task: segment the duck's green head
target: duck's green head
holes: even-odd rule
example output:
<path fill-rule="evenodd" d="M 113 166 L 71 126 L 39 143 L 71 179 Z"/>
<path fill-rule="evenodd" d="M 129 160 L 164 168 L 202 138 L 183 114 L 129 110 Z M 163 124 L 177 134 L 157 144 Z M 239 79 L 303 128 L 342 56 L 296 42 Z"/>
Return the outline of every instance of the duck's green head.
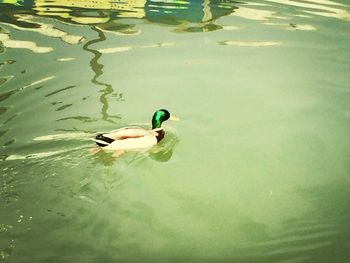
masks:
<path fill-rule="evenodd" d="M 160 128 L 162 123 L 163 122 L 169 119 L 176 119 L 175 117 L 171 116 L 169 112 L 165 109 L 161 109 L 157 111 L 156 111 L 153 116 L 152 121 L 152 129 Z"/>

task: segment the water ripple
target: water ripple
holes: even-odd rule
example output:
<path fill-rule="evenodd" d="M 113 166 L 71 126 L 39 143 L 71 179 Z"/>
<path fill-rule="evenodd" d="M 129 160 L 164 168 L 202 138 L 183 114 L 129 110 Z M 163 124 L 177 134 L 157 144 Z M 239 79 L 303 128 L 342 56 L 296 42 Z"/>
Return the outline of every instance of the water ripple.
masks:
<path fill-rule="evenodd" d="M 45 53 L 50 52 L 54 49 L 51 47 L 44 47 L 38 46 L 35 42 L 31 41 L 27 41 L 17 40 L 11 39 L 9 35 L 8 34 L 0 33 L 0 40 L 2 43 L 6 48 L 23 49 L 28 49 L 36 53 Z"/>
<path fill-rule="evenodd" d="M 229 40 L 220 42 L 221 45 L 237 46 L 244 47 L 261 47 L 278 46 L 283 45 L 283 43 L 282 42 L 274 41 L 227 41 Z"/>
<path fill-rule="evenodd" d="M 344 5 L 336 2 L 323 0 L 323 1 L 314 0 L 310 0 L 301 2 L 299 1 L 285 0 L 266 0 L 267 2 L 271 2 L 290 6 L 303 8 L 305 8 L 301 10 L 306 13 L 318 15 L 327 17 L 331 17 L 340 19 L 350 21 L 350 13 L 346 10 L 340 8 L 330 7 L 327 5 L 331 5 L 341 7 L 345 7 Z M 318 10 L 320 11 L 315 11 Z"/>
<path fill-rule="evenodd" d="M 85 38 L 83 36 L 75 35 L 71 35 L 64 31 L 59 29 L 53 25 L 51 24 L 40 22 L 34 21 L 35 17 L 31 15 L 24 15 L 19 14 L 15 15 L 16 21 L 22 23 L 24 22 L 27 26 L 25 27 L 10 23 L 2 23 L 8 25 L 18 30 L 35 32 L 48 37 L 60 38 L 63 41 L 69 44 L 78 44 L 84 41 Z"/>
<path fill-rule="evenodd" d="M 77 120 L 85 123 L 89 122 L 93 122 L 97 121 L 97 119 L 86 116 L 73 116 L 71 117 L 66 117 L 58 119 L 55 121 L 60 121 L 73 120 Z"/>
<path fill-rule="evenodd" d="M 51 96 L 70 89 L 77 87 L 74 85 L 70 85 L 72 86 L 69 86 L 56 90 L 45 95 L 45 97 L 49 97 Z"/>

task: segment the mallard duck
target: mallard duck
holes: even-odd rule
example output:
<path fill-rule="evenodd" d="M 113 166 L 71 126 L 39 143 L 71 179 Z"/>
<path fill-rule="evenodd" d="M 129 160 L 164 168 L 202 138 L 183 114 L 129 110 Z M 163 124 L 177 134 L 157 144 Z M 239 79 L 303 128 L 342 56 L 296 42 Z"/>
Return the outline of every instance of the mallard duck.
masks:
<path fill-rule="evenodd" d="M 153 114 L 152 121 L 152 129 L 148 130 L 140 127 L 126 127 L 104 133 L 100 133 L 93 139 L 99 147 L 105 150 L 115 151 L 117 156 L 127 151 L 146 151 L 150 149 L 163 139 L 165 134 L 164 130 L 161 126 L 163 122 L 169 119 L 174 120 L 178 120 L 178 118 L 171 115 L 168 111 L 164 109 L 160 109 Z"/>

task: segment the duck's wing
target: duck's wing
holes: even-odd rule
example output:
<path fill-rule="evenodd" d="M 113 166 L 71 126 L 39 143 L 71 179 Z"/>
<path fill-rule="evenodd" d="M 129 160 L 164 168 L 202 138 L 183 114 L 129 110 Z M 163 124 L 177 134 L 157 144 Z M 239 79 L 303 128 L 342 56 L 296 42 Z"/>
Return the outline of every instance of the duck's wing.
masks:
<path fill-rule="evenodd" d="M 104 147 L 104 149 L 109 150 L 138 150 L 142 151 L 143 150 L 147 150 L 151 148 L 155 145 L 157 144 L 157 140 L 155 136 L 144 136 L 142 137 L 135 138 L 131 138 L 120 140 L 116 140 L 112 143 L 107 146 Z"/>
<path fill-rule="evenodd" d="M 116 130 L 111 131 L 107 133 L 104 133 L 103 136 L 115 140 L 122 140 L 132 138 L 138 138 L 143 137 L 149 135 L 150 131 L 146 130 L 142 128 L 136 127 L 126 127 L 128 128 L 123 128 Z"/>

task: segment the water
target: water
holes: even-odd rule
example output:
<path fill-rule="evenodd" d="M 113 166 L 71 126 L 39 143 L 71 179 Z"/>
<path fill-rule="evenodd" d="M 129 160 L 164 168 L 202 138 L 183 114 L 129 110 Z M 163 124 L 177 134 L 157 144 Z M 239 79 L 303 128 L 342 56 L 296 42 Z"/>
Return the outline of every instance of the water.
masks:
<path fill-rule="evenodd" d="M 0 261 L 11 262 L 281 262 L 348 262 L 350 243 L 350 139 L 350 74 L 350 4 L 346 1 L 324 1 L 261 0 L 240 2 L 230 1 L 4 1 L 0 2 L 0 156 Z M 181 118 L 181 122 L 166 122 L 167 137 L 149 153 L 128 153 L 118 158 L 103 152 L 92 154 L 87 150 L 95 145 L 89 139 L 94 133 L 137 123 L 148 124 L 153 113 L 157 108 L 165 108 Z"/>

